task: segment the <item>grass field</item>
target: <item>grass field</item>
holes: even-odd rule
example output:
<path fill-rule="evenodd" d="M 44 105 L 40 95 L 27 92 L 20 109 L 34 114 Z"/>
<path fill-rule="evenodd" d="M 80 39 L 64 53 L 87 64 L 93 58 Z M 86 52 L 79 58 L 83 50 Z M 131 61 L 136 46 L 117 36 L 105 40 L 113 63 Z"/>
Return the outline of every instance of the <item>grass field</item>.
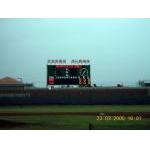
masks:
<path fill-rule="evenodd" d="M 51 129 L 57 129 L 55 130 L 62 129 L 81 129 L 85 130 L 92 129 L 142 129 L 142 130 L 146 129 L 150 129 L 150 105 L 48 105 L 44 106 L 0 106 L 0 129 Z M 142 114 L 144 113 L 148 113 L 148 115 L 143 117 Z"/>

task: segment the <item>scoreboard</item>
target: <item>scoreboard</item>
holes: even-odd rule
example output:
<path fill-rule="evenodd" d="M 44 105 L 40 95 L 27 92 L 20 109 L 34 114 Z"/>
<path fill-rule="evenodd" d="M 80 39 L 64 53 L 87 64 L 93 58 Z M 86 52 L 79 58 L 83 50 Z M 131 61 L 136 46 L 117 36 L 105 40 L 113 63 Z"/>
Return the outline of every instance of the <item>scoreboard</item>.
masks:
<path fill-rule="evenodd" d="M 86 86 L 90 86 L 91 82 L 90 75 L 90 65 L 47 65 L 47 85 L 73 85 Z"/>

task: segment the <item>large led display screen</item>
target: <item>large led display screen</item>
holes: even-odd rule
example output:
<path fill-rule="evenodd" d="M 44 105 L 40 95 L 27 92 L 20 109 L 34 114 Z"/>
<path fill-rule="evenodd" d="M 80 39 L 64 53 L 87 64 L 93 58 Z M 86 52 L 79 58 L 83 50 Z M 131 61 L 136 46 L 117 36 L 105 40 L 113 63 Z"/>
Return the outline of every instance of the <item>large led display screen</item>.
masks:
<path fill-rule="evenodd" d="M 90 65 L 47 65 L 47 85 L 73 85 L 88 86 L 92 83 L 89 82 L 91 82 L 90 75 Z"/>

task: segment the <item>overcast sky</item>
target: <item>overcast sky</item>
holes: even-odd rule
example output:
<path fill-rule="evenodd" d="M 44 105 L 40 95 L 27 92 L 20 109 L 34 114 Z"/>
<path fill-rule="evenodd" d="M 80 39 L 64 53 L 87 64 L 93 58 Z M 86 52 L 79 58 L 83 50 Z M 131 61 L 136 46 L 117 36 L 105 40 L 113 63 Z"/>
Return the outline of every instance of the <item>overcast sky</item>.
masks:
<path fill-rule="evenodd" d="M 126 85 L 134 85 L 139 80 L 146 80 L 150 79 L 150 19 L 0 19 L 0 77 L 10 76 L 16 78 L 22 77 L 24 82 L 33 82 L 37 86 L 46 86 L 46 67 L 48 59 L 67 59 L 74 58 L 72 59 L 81 58 L 90 59 L 91 63 L 91 69 L 92 83 L 107 85 L 112 85 L 123 82 Z"/>

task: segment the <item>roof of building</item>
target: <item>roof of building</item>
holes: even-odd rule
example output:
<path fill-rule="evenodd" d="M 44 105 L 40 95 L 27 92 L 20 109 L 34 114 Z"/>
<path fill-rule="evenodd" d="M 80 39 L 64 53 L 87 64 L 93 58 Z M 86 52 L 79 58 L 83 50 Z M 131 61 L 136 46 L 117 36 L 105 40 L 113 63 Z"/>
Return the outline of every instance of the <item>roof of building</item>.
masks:
<path fill-rule="evenodd" d="M 22 82 L 10 77 L 5 77 L 1 79 L 0 80 L 0 84 L 24 84 Z"/>

